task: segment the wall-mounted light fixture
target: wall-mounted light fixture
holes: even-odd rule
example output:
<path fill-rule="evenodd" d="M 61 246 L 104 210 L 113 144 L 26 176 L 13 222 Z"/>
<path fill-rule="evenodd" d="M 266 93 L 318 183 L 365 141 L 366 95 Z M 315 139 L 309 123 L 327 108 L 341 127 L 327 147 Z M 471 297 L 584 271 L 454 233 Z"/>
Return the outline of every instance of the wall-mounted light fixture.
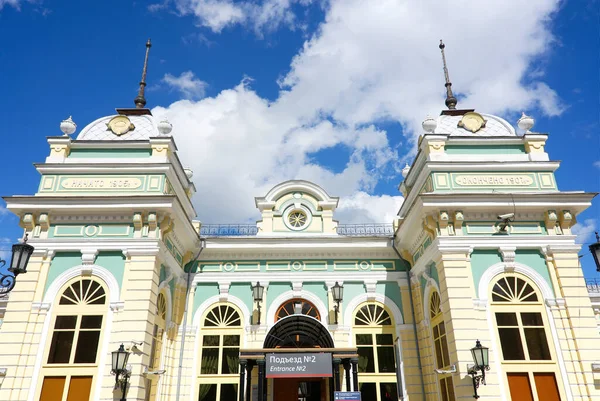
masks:
<path fill-rule="evenodd" d="M 477 339 L 475 347 L 471 348 L 472 358 L 473 356 L 474 365 L 468 367 L 468 374 L 472 376 L 474 394 L 473 397 L 478 400 L 479 396 L 477 393 L 480 383 L 486 385 L 485 378 L 485 371 L 490 369 L 489 362 L 489 348 L 482 346 L 479 340 Z M 480 370 L 481 374 L 477 375 Z"/>
<path fill-rule="evenodd" d="M 12 254 L 10 266 L 7 271 L 13 274 L 0 274 L 0 295 L 9 293 L 14 287 L 16 282 L 16 278 L 19 274 L 23 274 L 27 273 L 27 267 L 30 257 L 35 248 L 27 243 L 28 237 L 26 233 L 22 243 L 12 244 Z M 4 267 L 7 262 L 0 258 L 0 266 Z"/>
<path fill-rule="evenodd" d="M 261 302 L 263 298 L 264 290 L 264 286 L 260 285 L 260 282 L 256 282 L 258 283 L 254 286 L 252 286 L 253 299 L 257 304 L 257 323 L 255 324 L 260 324 L 261 316 Z"/>
<path fill-rule="evenodd" d="M 336 281 L 334 286 L 332 288 L 332 295 L 333 299 L 336 304 L 334 305 L 335 317 L 335 322 L 336 326 L 338 324 L 339 306 L 340 304 L 343 300 L 343 285 L 341 285 Z"/>
<path fill-rule="evenodd" d="M 122 396 L 120 401 L 126 401 L 127 384 L 131 375 L 131 369 L 127 367 L 127 363 L 130 353 L 130 352 L 125 350 L 123 344 L 121 344 L 118 350 L 112 352 L 112 368 L 111 373 L 116 374 L 115 383 L 115 387 L 120 388 L 122 392 Z"/>

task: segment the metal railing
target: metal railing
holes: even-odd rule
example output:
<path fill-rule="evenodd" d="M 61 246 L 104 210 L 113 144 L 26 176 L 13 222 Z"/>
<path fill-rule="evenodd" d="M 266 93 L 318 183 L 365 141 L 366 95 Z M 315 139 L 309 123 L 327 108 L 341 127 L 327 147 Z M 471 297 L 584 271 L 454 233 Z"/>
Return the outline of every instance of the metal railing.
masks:
<path fill-rule="evenodd" d="M 203 226 L 202 224 L 200 234 L 202 236 L 210 237 L 233 236 L 255 236 L 258 231 L 256 224 L 208 224 Z"/>
<path fill-rule="evenodd" d="M 585 279 L 586 285 L 588 292 L 599 293 L 600 293 L 600 279 Z"/>
<path fill-rule="evenodd" d="M 338 225 L 337 230 L 337 234 L 347 236 L 373 236 L 384 237 L 393 236 L 394 233 L 393 224 L 381 224 L 370 223 L 366 224 L 342 224 Z"/>
<path fill-rule="evenodd" d="M 216 237 L 239 236 L 253 236 L 257 235 L 258 231 L 256 224 L 207 224 L 201 226 L 200 235 L 204 237 Z M 368 223 L 366 224 L 339 224 L 337 228 L 337 234 L 345 236 L 367 236 L 386 237 L 393 236 L 394 230 L 392 224 L 384 224 Z"/>

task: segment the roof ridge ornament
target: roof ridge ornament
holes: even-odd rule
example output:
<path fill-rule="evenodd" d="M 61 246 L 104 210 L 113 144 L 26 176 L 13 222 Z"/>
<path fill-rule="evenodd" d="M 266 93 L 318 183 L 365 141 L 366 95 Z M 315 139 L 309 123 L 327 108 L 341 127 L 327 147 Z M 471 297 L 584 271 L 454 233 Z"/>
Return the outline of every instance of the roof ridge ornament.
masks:
<path fill-rule="evenodd" d="M 137 97 L 134 100 L 137 109 L 142 109 L 145 107 L 146 103 L 145 94 L 146 80 L 148 61 L 149 55 L 149 51 L 152 45 L 149 38 L 146 43 L 146 51 L 144 64 L 142 73 L 142 77 L 140 82 L 140 86 Z"/>
<path fill-rule="evenodd" d="M 446 97 L 445 103 L 449 110 L 455 110 L 457 103 L 457 98 L 453 95 L 452 88 L 451 89 L 452 84 L 450 81 L 447 66 L 444 49 L 445 49 L 445 45 L 441 39 L 440 41 L 439 47 L 441 51 L 443 63 L 443 68 L 445 77 Z"/>

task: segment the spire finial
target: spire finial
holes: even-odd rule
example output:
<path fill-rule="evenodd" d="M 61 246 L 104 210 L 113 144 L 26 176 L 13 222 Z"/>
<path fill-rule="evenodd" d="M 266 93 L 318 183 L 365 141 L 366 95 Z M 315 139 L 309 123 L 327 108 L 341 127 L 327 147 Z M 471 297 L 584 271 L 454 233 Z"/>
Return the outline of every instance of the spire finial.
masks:
<path fill-rule="evenodd" d="M 457 100 L 454 96 L 451 89 L 452 83 L 450 82 L 449 75 L 446 62 L 444 49 L 445 45 L 441 39 L 439 47 L 441 51 L 443 62 L 443 67 L 445 78 L 445 84 L 447 95 L 445 103 L 449 110 L 453 110 L 456 108 Z"/>
<path fill-rule="evenodd" d="M 151 41 L 149 38 L 146 44 L 146 51 L 145 58 L 140 86 L 137 96 L 134 101 L 136 108 L 143 108 L 146 104 L 146 100 L 144 95 L 146 83 L 146 79 L 149 51 L 151 46 Z"/>

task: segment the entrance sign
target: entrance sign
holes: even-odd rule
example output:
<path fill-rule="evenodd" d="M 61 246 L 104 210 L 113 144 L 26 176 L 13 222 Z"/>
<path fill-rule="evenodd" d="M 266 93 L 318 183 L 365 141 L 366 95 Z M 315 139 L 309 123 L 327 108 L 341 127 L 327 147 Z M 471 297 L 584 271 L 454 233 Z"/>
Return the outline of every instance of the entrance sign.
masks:
<path fill-rule="evenodd" d="M 266 378 L 283 378 L 306 377 L 332 377 L 332 358 L 330 353 L 271 353 L 265 355 L 266 365 Z"/>
<path fill-rule="evenodd" d="M 361 401 L 361 393 L 359 392 L 340 392 L 336 391 L 335 393 L 334 391 L 334 401 Z"/>

